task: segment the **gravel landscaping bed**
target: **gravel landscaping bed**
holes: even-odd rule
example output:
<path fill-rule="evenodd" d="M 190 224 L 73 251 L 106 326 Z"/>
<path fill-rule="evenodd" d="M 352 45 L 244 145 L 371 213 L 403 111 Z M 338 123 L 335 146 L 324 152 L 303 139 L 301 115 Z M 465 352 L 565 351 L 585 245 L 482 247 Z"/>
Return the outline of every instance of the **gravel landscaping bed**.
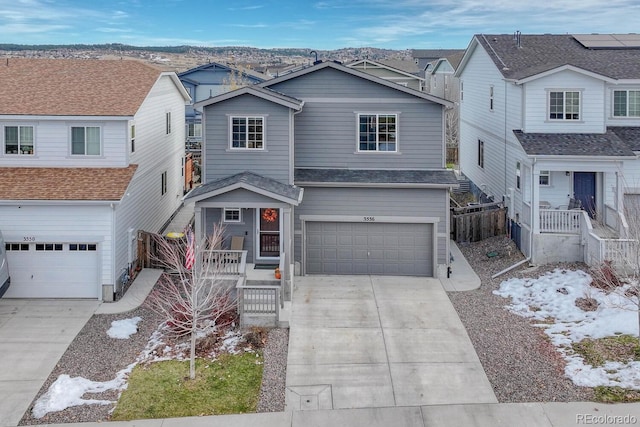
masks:
<path fill-rule="evenodd" d="M 509 301 L 492 293 L 505 280 L 515 277 L 537 277 L 556 268 L 583 269 L 585 265 L 576 263 L 562 263 L 532 268 L 526 263 L 494 279 L 490 277 L 524 259 L 511 240 L 502 235 L 479 242 L 458 245 L 468 262 L 481 279 L 482 285 L 478 290 L 461 292 L 448 292 L 449 297 L 465 326 L 499 402 L 536 402 L 540 401 L 557 402 L 594 400 L 593 389 L 575 386 L 564 374 L 564 361 L 540 328 L 536 328 L 526 319 L 511 313 L 503 308 Z M 491 252 L 498 252 L 493 258 L 486 255 Z M 455 282 L 455 270 L 451 277 Z"/>
<path fill-rule="evenodd" d="M 161 323 L 161 318 L 150 309 L 144 306 L 126 313 L 105 315 L 94 315 L 87 323 L 70 345 L 40 390 L 18 425 L 26 425 L 108 421 L 115 404 L 102 405 L 96 404 L 75 406 L 56 412 L 52 412 L 39 419 L 32 415 L 33 406 L 39 397 L 48 391 L 50 386 L 60 375 L 65 374 L 71 377 L 81 377 L 93 381 L 106 381 L 113 380 L 117 373 L 133 363 L 145 348 L 151 336 Z M 258 407 L 258 412 L 284 411 L 285 381 L 288 341 L 288 329 L 273 329 L 268 332 L 263 350 L 264 360 L 264 371 Z M 127 339 L 112 339 L 107 334 L 112 321 L 132 318 L 137 316 L 143 318 L 138 324 L 138 332 Z M 104 400 L 116 402 L 119 392 L 113 390 L 95 394 L 87 394 L 82 398 Z"/>

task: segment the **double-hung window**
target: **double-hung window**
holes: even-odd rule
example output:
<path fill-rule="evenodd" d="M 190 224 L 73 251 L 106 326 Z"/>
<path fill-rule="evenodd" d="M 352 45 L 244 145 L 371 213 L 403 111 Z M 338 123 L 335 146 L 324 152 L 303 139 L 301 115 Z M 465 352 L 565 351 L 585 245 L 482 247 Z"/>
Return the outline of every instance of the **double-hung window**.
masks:
<path fill-rule="evenodd" d="M 549 120 L 580 120 L 580 92 L 576 91 L 551 91 L 549 94 Z"/>
<path fill-rule="evenodd" d="M 615 90 L 613 93 L 613 117 L 640 117 L 640 90 Z"/>
<path fill-rule="evenodd" d="M 548 170 L 541 170 L 539 176 L 539 185 L 542 186 L 549 186 L 550 184 L 550 171 Z"/>
<path fill-rule="evenodd" d="M 92 126 L 88 126 L 84 127 L 71 127 L 71 155 L 101 155 L 101 131 L 100 127 Z"/>
<path fill-rule="evenodd" d="M 515 173 L 516 177 L 516 189 L 520 190 L 521 188 L 521 164 L 520 162 L 516 162 L 516 169 Z"/>
<path fill-rule="evenodd" d="M 397 114 L 358 114 L 359 132 L 359 136 L 358 151 L 370 151 L 393 152 L 397 152 Z"/>
<path fill-rule="evenodd" d="M 4 134 L 5 140 L 5 154 L 11 154 L 32 155 L 34 151 L 34 130 L 33 126 L 5 126 L 5 130 Z"/>
<path fill-rule="evenodd" d="M 241 211 L 239 208 L 224 208 L 224 222 L 227 223 L 238 223 L 242 222 L 242 218 Z"/>
<path fill-rule="evenodd" d="M 202 137 L 202 124 L 200 123 L 188 123 L 187 126 L 187 136 L 190 138 L 198 138 Z"/>
<path fill-rule="evenodd" d="M 239 117 L 235 116 L 231 118 L 231 136 L 230 147 L 233 149 L 264 149 L 264 117 Z"/>

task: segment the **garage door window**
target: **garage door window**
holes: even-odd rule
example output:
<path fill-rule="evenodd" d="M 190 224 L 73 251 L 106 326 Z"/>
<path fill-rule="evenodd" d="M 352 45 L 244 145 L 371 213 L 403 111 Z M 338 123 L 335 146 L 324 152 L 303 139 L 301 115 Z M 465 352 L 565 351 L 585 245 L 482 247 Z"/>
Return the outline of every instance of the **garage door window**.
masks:
<path fill-rule="evenodd" d="M 72 251 L 96 251 L 98 245 L 94 244 L 75 243 L 69 245 L 69 250 Z"/>
<path fill-rule="evenodd" d="M 61 243 L 48 243 L 44 244 L 36 244 L 35 247 L 36 251 L 62 251 L 63 249 L 63 244 Z"/>
<path fill-rule="evenodd" d="M 8 251 L 28 251 L 29 249 L 29 244 L 19 243 L 6 243 L 4 248 Z"/>

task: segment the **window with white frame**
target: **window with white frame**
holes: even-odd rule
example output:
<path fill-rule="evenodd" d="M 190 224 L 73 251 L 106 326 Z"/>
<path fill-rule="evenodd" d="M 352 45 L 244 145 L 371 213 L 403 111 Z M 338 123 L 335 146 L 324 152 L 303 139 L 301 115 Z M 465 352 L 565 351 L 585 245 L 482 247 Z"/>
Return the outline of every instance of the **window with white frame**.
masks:
<path fill-rule="evenodd" d="M 187 136 L 191 138 L 197 138 L 202 137 L 202 124 L 200 123 L 188 123 L 187 126 Z"/>
<path fill-rule="evenodd" d="M 480 168 L 484 168 L 484 141 L 478 139 L 478 156 L 477 163 Z"/>
<path fill-rule="evenodd" d="M 613 93 L 613 117 L 640 117 L 640 90 L 615 90 Z"/>
<path fill-rule="evenodd" d="M 171 133 L 171 124 L 172 126 L 171 119 L 171 112 L 166 112 L 165 118 L 166 122 L 166 133 L 167 135 Z"/>
<path fill-rule="evenodd" d="M 359 136 L 358 151 L 362 151 L 397 152 L 397 114 L 358 114 L 359 132 Z"/>
<path fill-rule="evenodd" d="M 459 96 L 461 103 L 464 99 L 464 83 L 461 79 L 460 82 L 460 87 L 459 85 L 460 91 Z"/>
<path fill-rule="evenodd" d="M 490 86 L 489 91 L 489 110 L 492 111 L 494 110 L 494 86 Z"/>
<path fill-rule="evenodd" d="M 161 175 L 161 195 L 163 195 L 167 193 L 167 171 L 163 171 Z"/>
<path fill-rule="evenodd" d="M 580 92 L 576 91 L 551 91 L 549 94 L 549 120 L 580 120 Z"/>
<path fill-rule="evenodd" d="M 224 208 L 224 212 L 223 221 L 226 223 L 238 223 L 242 222 L 241 208 Z"/>
<path fill-rule="evenodd" d="M 235 116 L 230 118 L 231 122 L 231 126 L 230 147 L 233 149 L 264 149 L 264 117 L 241 117 Z"/>
<path fill-rule="evenodd" d="M 549 170 L 542 170 L 540 171 L 539 180 L 539 185 L 542 186 L 549 186 L 550 184 L 550 177 L 551 175 Z"/>
<path fill-rule="evenodd" d="M 516 162 L 516 169 L 515 173 L 516 177 L 516 189 L 520 190 L 521 188 L 521 164 L 520 162 Z"/>
<path fill-rule="evenodd" d="M 71 155 L 101 155 L 101 128 L 96 126 L 91 126 L 77 127 L 71 127 Z"/>
<path fill-rule="evenodd" d="M 9 154 L 32 155 L 34 152 L 34 126 L 5 126 L 4 131 L 5 154 Z"/>
<path fill-rule="evenodd" d="M 134 153 L 135 151 L 135 124 L 132 124 L 130 127 L 130 143 L 131 153 Z"/>

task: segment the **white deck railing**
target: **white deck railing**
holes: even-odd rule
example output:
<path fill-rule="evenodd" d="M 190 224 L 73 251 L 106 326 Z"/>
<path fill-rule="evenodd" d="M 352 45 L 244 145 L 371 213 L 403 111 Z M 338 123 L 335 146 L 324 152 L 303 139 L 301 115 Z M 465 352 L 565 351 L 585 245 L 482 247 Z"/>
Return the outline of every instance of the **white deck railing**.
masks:
<path fill-rule="evenodd" d="M 216 274 L 224 276 L 246 276 L 246 265 L 247 251 L 243 250 L 208 250 L 203 252 L 203 262 L 216 263 Z"/>
<path fill-rule="evenodd" d="M 540 233 L 547 233 L 572 234 L 580 234 L 580 226 L 582 211 L 578 210 L 567 210 L 545 209 L 540 209 Z"/>

